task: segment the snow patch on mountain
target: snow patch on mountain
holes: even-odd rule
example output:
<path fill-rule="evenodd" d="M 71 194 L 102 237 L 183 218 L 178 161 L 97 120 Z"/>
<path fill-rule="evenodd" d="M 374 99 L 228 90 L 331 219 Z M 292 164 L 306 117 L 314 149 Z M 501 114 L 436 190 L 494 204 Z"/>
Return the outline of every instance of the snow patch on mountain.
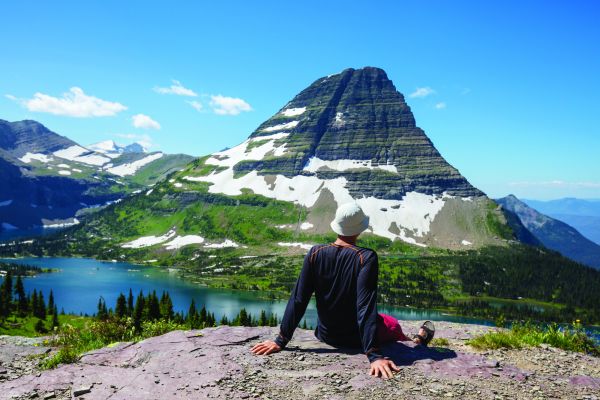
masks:
<path fill-rule="evenodd" d="M 74 145 L 64 149 L 59 150 L 53 153 L 57 157 L 90 165 L 99 166 L 103 165 L 110 161 L 110 159 L 103 155 L 96 153 L 78 145 Z"/>
<path fill-rule="evenodd" d="M 53 160 L 53 157 L 44 154 L 38 153 L 33 153 L 27 152 L 24 156 L 20 157 L 19 160 L 25 163 L 29 163 L 33 160 L 36 160 L 45 163 L 47 163 Z"/>
<path fill-rule="evenodd" d="M 175 250 L 188 245 L 195 244 L 200 244 L 204 243 L 205 239 L 201 236 L 195 235 L 187 235 L 185 236 L 176 236 L 174 239 L 162 245 L 168 250 Z"/>
<path fill-rule="evenodd" d="M 313 244 L 309 244 L 297 242 L 278 242 L 278 245 L 282 247 L 298 247 L 306 250 L 310 250 L 314 245 Z"/>
<path fill-rule="evenodd" d="M 57 172 L 61 175 L 67 176 L 71 175 L 71 171 L 65 170 L 60 170 Z"/>
<path fill-rule="evenodd" d="M 122 164 L 114 167 L 108 168 L 106 171 L 115 175 L 122 176 L 133 175 L 138 170 L 142 167 L 154 161 L 159 159 L 163 156 L 163 152 L 159 152 L 147 156 L 139 160 L 129 163 Z"/>
<path fill-rule="evenodd" d="M 225 239 L 225 241 L 221 243 L 216 243 L 208 244 L 203 247 L 207 248 L 235 248 L 239 247 L 239 245 L 229 239 Z"/>
<path fill-rule="evenodd" d="M 394 173 L 398 173 L 396 166 L 392 165 L 372 165 L 372 160 L 353 160 L 349 159 L 327 160 L 323 160 L 313 155 L 308 161 L 303 170 L 309 172 L 315 172 L 322 168 L 326 168 L 338 171 L 345 171 L 355 169 L 379 169 Z"/>
<path fill-rule="evenodd" d="M 264 132 L 270 132 L 286 130 L 295 128 L 299 123 L 299 121 L 292 121 L 290 122 L 276 125 L 269 127 L 263 129 Z"/>
<path fill-rule="evenodd" d="M 290 117 L 297 116 L 302 114 L 306 111 L 306 107 L 299 107 L 295 108 L 291 108 L 283 110 L 282 113 L 285 116 Z"/>
<path fill-rule="evenodd" d="M 132 241 L 125 243 L 120 246 L 123 248 L 140 248 L 147 247 L 162 243 L 168 241 L 176 235 L 176 230 L 172 229 L 165 234 L 161 236 L 149 236 L 141 237 Z"/>

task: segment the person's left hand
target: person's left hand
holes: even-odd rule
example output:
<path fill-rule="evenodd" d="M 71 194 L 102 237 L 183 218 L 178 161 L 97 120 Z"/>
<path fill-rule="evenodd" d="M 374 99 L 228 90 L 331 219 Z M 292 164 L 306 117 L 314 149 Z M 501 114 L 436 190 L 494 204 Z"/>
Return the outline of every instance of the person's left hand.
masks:
<path fill-rule="evenodd" d="M 274 342 L 275 341 L 268 340 L 263 342 L 259 343 L 252 347 L 251 352 L 257 355 L 267 355 L 281 351 L 281 347 Z"/>

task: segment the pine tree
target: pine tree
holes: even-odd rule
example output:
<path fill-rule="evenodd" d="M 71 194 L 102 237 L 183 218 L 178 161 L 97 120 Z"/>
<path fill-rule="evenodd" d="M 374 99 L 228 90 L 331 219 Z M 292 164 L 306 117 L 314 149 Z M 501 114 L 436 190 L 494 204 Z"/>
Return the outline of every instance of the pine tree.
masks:
<path fill-rule="evenodd" d="M 132 289 L 130 287 L 129 292 L 129 293 L 127 301 L 127 315 L 131 317 L 132 315 L 133 317 L 134 303 L 134 298 L 132 293 Z"/>
<path fill-rule="evenodd" d="M 119 296 L 118 296 L 115 308 L 115 314 L 117 318 L 121 319 L 127 316 L 127 301 L 125 297 L 121 292 Z"/>
<path fill-rule="evenodd" d="M 59 326 L 58 311 L 56 306 L 54 306 L 52 316 L 52 328 L 58 327 Z"/>
<path fill-rule="evenodd" d="M 38 312 L 38 298 L 37 291 L 38 290 L 34 289 L 30 299 L 30 304 L 29 309 L 30 309 L 33 316 L 37 317 L 39 313 Z"/>
<path fill-rule="evenodd" d="M 96 317 L 100 320 L 106 320 L 108 317 L 108 313 L 104 299 L 100 296 L 97 307 L 97 312 Z"/>
<path fill-rule="evenodd" d="M 172 320 L 174 316 L 173 305 L 172 301 L 168 292 L 163 292 L 160 302 L 160 313 L 163 318 L 168 320 Z"/>
<path fill-rule="evenodd" d="M 204 304 L 199 314 L 199 318 L 198 321 L 201 327 L 202 326 L 206 326 L 207 318 L 207 312 Z"/>
<path fill-rule="evenodd" d="M 50 291 L 47 307 L 47 314 L 51 315 L 53 312 L 55 306 L 54 301 L 54 297 L 52 289 Z"/>
<path fill-rule="evenodd" d="M 27 313 L 29 308 L 27 296 L 26 296 L 22 279 L 20 275 L 18 275 L 16 281 L 15 287 L 15 291 L 17 303 L 17 311 L 20 316 L 25 316 Z"/>
<path fill-rule="evenodd" d="M 38 315 L 36 316 L 42 320 L 46 320 L 46 306 L 43 294 L 44 293 L 40 290 L 37 297 L 38 304 L 37 309 Z"/>
<path fill-rule="evenodd" d="M 267 326 L 268 323 L 266 314 L 265 310 L 261 310 L 258 322 L 258 326 Z"/>
<path fill-rule="evenodd" d="M 230 325 L 230 323 L 227 317 L 225 316 L 227 315 L 223 315 L 220 321 L 220 325 Z"/>
<path fill-rule="evenodd" d="M 191 302 L 188 312 L 188 317 L 187 315 L 188 323 L 191 329 L 196 329 L 199 327 L 198 322 L 198 318 L 197 311 L 194 299 L 192 299 Z"/>
<path fill-rule="evenodd" d="M 7 318 L 10 314 L 12 310 L 12 293 L 13 289 L 12 280 L 12 274 L 10 270 L 9 270 L 6 275 L 3 282 L 0 286 L 0 317 Z"/>
<path fill-rule="evenodd" d="M 145 305 L 145 301 L 144 296 L 142 291 L 141 290 L 136 300 L 135 306 L 134 308 L 133 317 L 134 327 L 136 332 L 140 332 L 141 330 L 141 324 L 142 322 Z"/>
<path fill-rule="evenodd" d="M 306 321 L 306 320 L 305 318 L 302 326 L 302 329 L 306 329 L 304 330 L 308 329 Z"/>
<path fill-rule="evenodd" d="M 160 307 L 159 301 L 155 291 L 153 291 L 148 297 L 148 320 L 153 321 L 157 320 L 161 318 Z"/>

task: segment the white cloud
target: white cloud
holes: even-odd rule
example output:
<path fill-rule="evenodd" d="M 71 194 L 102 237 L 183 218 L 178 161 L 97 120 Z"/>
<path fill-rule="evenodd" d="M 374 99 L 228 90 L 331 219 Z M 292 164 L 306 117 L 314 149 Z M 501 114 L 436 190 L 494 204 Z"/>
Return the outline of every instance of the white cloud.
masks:
<path fill-rule="evenodd" d="M 172 85 L 168 87 L 154 87 L 154 91 L 161 94 L 172 94 L 181 96 L 196 97 L 199 95 L 192 90 L 184 87 L 180 82 L 176 80 L 172 80 Z"/>
<path fill-rule="evenodd" d="M 471 91 L 471 89 L 469 88 L 463 88 L 460 93 L 462 95 L 466 95 L 470 93 Z"/>
<path fill-rule="evenodd" d="M 436 91 L 429 87 L 418 87 L 414 92 L 409 95 L 410 98 L 423 98 L 435 93 L 435 92 Z"/>
<path fill-rule="evenodd" d="M 537 187 L 560 188 L 600 188 L 600 182 L 593 182 L 585 181 L 575 182 L 571 182 L 559 180 L 553 180 L 551 181 L 540 181 L 532 182 L 530 181 L 512 182 L 509 183 L 510 186 L 523 187 Z"/>
<path fill-rule="evenodd" d="M 5 94 L 5 97 L 9 99 L 14 101 L 18 101 L 18 99 L 14 96 L 10 94 Z"/>
<path fill-rule="evenodd" d="M 140 134 L 128 133 L 126 134 L 115 134 L 114 136 L 125 139 L 131 140 L 132 142 L 136 142 L 142 145 L 145 149 L 149 149 L 154 146 L 153 140 L 152 137 L 146 134 Z"/>
<path fill-rule="evenodd" d="M 159 123 L 148 116 L 143 114 L 137 114 L 132 117 L 132 122 L 134 127 L 138 128 L 147 129 L 155 129 L 157 130 L 161 128 L 160 124 Z"/>
<path fill-rule="evenodd" d="M 188 101 L 186 102 L 197 111 L 199 111 L 199 112 L 203 110 L 203 104 L 197 101 Z"/>
<path fill-rule="evenodd" d="M 120 103 L 103 100 L 93 96 L 86 95 L 82 89 L 78 87 L 71 87 L 69 92 L 63 93 L 62 97 L 55 97 L 45 94 L 39 92 L 35 93 L 31 99 L 19 99 L 11 95 L 6 95 L 7 98 L 18 102 L 30 111 L 37 112 L 42 112 L 60 115 L 80 118 L 113 116 L 122 111 L 128 108 Z"/>
<path fill-rule="evenodd" d="M 447 105 L 446 104 L 445 102 L 440 102 L 436 104 L 435 103 L 435 108 L 438 109 L 445 109 Z"/>
<path fill-rule="evenodd" d="M 211 95 L 210 105 L 213 110 L 216 114 L 223 115 L 237 115 L 243 112 L 247 112 L 252 110 L 251 106 L 247 102 L 240 98 L 236 98 L 219 95 Z"/>

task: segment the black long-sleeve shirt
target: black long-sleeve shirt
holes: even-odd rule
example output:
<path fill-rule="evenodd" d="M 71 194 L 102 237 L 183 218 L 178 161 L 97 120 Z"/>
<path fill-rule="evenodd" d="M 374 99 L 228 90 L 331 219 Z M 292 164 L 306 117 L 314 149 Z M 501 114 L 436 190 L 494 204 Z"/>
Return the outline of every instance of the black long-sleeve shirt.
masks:
<path fill-rule="evenodd" d="M 378 260 L 377 255 L 373 250 L 350 245 L 329 244 L 314 246 L 305 257 L 303 267 L 286 308 L 280 327 L 280 333 L 274 341 L 282 348 L 288 343 L 302 318 L 313 292 L 315 293 L 318 317 L 315 335 L 318 339 L 333 346 L 362 348 L 371 362 L 384 357 L 379 354 L 376 341 Z"/>

